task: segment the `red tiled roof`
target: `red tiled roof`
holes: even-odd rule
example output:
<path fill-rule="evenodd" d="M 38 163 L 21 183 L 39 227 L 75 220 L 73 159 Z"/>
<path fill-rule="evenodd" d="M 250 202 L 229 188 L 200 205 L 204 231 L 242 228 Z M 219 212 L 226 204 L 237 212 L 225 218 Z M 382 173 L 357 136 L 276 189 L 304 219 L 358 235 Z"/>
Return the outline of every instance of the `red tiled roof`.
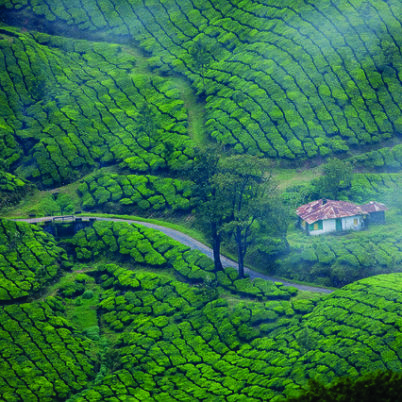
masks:
<path fill-rule="evenodd" d="M 319 199 L 321 200 L 314 201 L 299 207 L 296 211 L 297 215 L 305 221 L 310 224 L 320 220 L 332 219 L 345 217 L 359 215 L 368 214 L 359 206 L 350 202 L 344 201 L 339 201 L 329 200 Z"/>
<path fill-rule="evenodd" d="M 383 204 L 375 201 L 370 201 L 369 203 L 362 205 L 361 206 L 362 210 L 368 213 L 378 212 L 381 211 L 385 211 L 389 209 Z"/>

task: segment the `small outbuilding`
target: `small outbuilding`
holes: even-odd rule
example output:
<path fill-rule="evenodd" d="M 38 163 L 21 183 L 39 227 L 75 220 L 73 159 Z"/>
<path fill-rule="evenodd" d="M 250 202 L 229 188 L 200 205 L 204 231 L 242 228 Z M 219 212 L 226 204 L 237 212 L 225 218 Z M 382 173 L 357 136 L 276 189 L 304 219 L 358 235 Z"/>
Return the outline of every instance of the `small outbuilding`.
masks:
<path fill-rule="evenodd" d="M 298 225 L 300 228 L 310 235 L 317 235 L 334 232 L 340 232 L 354 230 L 362 230 L 369 224 L 385 224 L 385 212 L 387 209 L 385 205 L 381 203 L 373 201 L 363 205 L 359 205 L 345 201 L 337 201 L 325 199 L 321 199 L 301 206 L 296 211 L 299 218 Z"/>
<path fill-rule="evenodd" d="M 384 224 L 385 222 L 385 212 L 388 208 L 383 204 L 375 201 L 371 201 L 368 203 L 360 206 L 368 215 L 367 218 L 367 223 L 370 224 Z"/>
<path fill-rule="evenodd" d="M 296 212 L 299 217 L 299 225 L 302 230 L 311 235 L 317 235 L 334 232 L 339 232 L 353 230 L 362 230 L 365 226 L 365 220 L 368 212 L 364 211 L 360 206 L 350 202 L 344 201 L 338 201 L 321 199 L 304 205 L 298 208 Z"/>

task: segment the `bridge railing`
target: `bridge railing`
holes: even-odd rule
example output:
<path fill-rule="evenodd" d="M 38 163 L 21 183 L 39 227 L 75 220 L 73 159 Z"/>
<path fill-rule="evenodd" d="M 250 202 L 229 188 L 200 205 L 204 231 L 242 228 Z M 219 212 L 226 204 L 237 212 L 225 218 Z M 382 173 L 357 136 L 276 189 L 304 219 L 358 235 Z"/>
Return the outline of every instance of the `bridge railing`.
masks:
<path fill-rule="evenodd" d="M 74 215 L 65 215 L 67 216 L 63 216 L 53 217 L 52 220 L 54 222 L 65 222 L 74 221 L 76 219 Z"/>

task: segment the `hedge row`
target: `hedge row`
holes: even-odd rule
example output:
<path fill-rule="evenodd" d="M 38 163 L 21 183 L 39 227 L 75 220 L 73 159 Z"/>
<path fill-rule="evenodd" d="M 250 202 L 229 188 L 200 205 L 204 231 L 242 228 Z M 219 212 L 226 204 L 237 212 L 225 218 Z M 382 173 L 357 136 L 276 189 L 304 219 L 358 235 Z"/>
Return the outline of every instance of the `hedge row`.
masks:
<path fill-rule="evenodd" d="M 0 300 L 11 300 L 29 296 L 42 289 L 60 273 L 60 264 L 66 257 L 64 250 L 57 245 L 53 237 L 46 233 L 36 226 L 20 222 L 14 222 L 7 220 L 0 220 Z"/>
<path fill-rule="evenodd" d="M 239 293 L 229 294 L 212 282 L 183 283 L 164 270 L 157 272 L 132 259 L 124 267 L 92 261 L 93 269 L 73 274 L 73 282 L 66 279 L 59 288 L 64 299 L 48 297 L 46 302 L 5 306 L 0 309 L 0 399 L 5 400 L 49 401 L 70 398 L 76 402 L 129 400 L 170 401 L 178 400 L 259 401 L 279 401 L 290 395 L 297 394 L 310 377 L 326 383 L 342 375 L 356 376 L 375 370 L 402 370 L 401 273 L 372 277 L 347 286 L 324 298 L 313 300 L 289 300 L 290 294 L 282 299 L 261 301 L 239 298 Z M 78 235 L 73 242 L 83 252 L 83 242 L 92 250 L 101 249 L 100 243 L 106 241 L 109 258 L 116 258 L 109 235 L 127 252 L 138 249 L 145 258 L 155 246 L 171 267 L 179 260 L 203 267 L 206 274 L 214 274 L 209 260 L 200 254 L 181 249 L 182 260 L 174 256 L 180 246 L 154 231 L 134 227 L 123 223 L 95 222 L 93 232 L 87 229 L 88 238 Z M 100 302 L 92 314 L 100 327 L 84 328 L 81 335 L 72 328 L 67 317 L 75 317 L 84 299 L 90 297 L 89 290 L 83 291 L 88 283 Z M 227 270 L 228 277 L 234 275 L 234 270 Z"/>
<path fill-rule="evenodd" d="M 19 201 L 22 197 L 31 187 L 27 182 L 20 179 L 14 175 L 10 173 L 0 170 L 0 209 L 5 206 L 13 204 Z"/>
<path fill-rule="evenodd" d="M 378 150 L 369 152 L 355 156 L 350 159 L 354 166 L 360 168 L 380 170 L 384 169 L 388 170 L 392 170 L 399 171 L 402 165 L 402 144 L 400 144 L 390 148 L 382 148 Z"/>
<path fill-rule="evenodd" d="M 98 312 L 103 331 L 120 334 L 114 348 L 116 352 L 116 363 L 114 372 L 102 378 L 102 382 L 81 394 L 75 401 L 82 401 L 94 398 L 109 400 L 112 396 L 137 400 L 182 400 L 183 396 L 194 399 L 211 398 L 226 400 L 225 396 L 232 394 L 244 398 L 250 390 L 246 386 L 243 392 L 242 385 L 252 374 L 257 379 L 253 372 L 255 368 L 247 358 L 236 357 L 238 349 L 255 339 L 297 324 L 302 314 L 313 311 L 314 303 L 305 300 L 292 303 L 288 301 L 248 302 L 238 302 L 230 310 L 228 302 L 212 290 L 193 286 L 137 268 L 131 271 L 113 264 L 98 267 L 97 279 L 103 290 Z M 233 365 L 231 370 L 224 371 L 225 365 L 223 359 L 230 359 Z M 258 381 L 262 381 L 262 375 L 258 375 Z M 257 396 L 251 401 L 262 399 Z"/>
<path fill-rule="evenodd" d="M 0 399 L 4 401 L 37 401 L 50 402 L 56 400 L 66 400 L 70 395 L 83 390 L 94 376 L 94 355 L 89 341 L 75 332 L 63 316 L 63 303 L 54 298 L 48 298 L 46 302 L 37 302 L 26 304 L 3 306 L 0 309 Z"/>
<path fill-rule="evenodd" d="M 49 36 L 43 33 L 25 34 L 4 27 L 0 40 L 0 125 L 2 133 L 1 141 L 6 146 L 1 152 L 7 166 L 17 170 L 19 175 L 39 182 L 41 186 L 51 186 L 66 183 L 78 178 L 96 166 L 122 162 L 134 171 L 151 172 L 160 169 L 180 169 L 192 153 L 187 130 L 187 116 L 179 89 L 173 80 L 144 73 L 143 67 L 136 67 L 136 59 L 128 47 L 103 43 L 94 43 Z"/>
<path fill-rule="evenodd" d="M 241 3 L 230 0 L 197 4 L 191 0 L 178 1 L 142 0 L 135 4 L 127 0 L 119 2 L 90 0 L 83 9 L 79 0 L 63 1 L 51 6 L 44 1 L 4 0 L 5 5 L 17 9 L 24 4 L 33 14 L 43 15 L 50 21 L 76 26 L 84 36 L 87 31 L 106 32 L 119 38 L 130 36 L 143 49 L 153 55 L 153 67 L 162 73 L 171 72 L 187 75 L 199 93 L 206 93 L 207 132 L 222 143 L 231 144 L 238 152 L 248 151 L 274 157 L 292 159 L 347 151 L 351 146 L 376 143 L 396 135 L 402 129 L 400 83 L 402 60 L 400 53 L 401 7 L 399 0 L 378 3 L 374 0 L 319 4 L 284 2 L 249 0 Z M 213 61 L 204 69 L 195 64 L 191 55 L 195 42 L 202 39 Z M 63 26 L 58 30 L 63 33 Z"/>
<path fill-rule="evenodd" d="M 348 375 L 354 377 L 375 370 L 400 370 L 402 366 L 400 309 L 401 305 L 401 274 L 384 275 L 364 280 L 348 286 L 323 300 L 314 302 L 303 300 L 291 303 L 287 301 L 241 302 L 233 305 L 213 293 L 204 293 L 201 289 L 148 272 L 137 270 L 132 271 L 110 264 L 99 268 L 98 280 L 103 289 L 99 312 L 104 330 L 116 335 L 114 369 L 74 398 L 76 402 L 99 400 L 111 401 L 129 399 L 135 401 L 215 400 L 220 401 L 279 401 L 290 395 L 297 395 L 310 377 L 327 383 L 339 376 Z"/>
<path fill-rule="evenodd" d="M 107 203 L 115 203 L 121 206 L 130 206 L 144 211 L 149 210 L 159 211 L 160 210 L 188 210 L 194 206 L 193 193 L 193 182 L 186 180 L 175 179 L 146 175 L 134 175 L 100 174 L 100 173 L 85 179 L 78 187 L 78 191 L 82 199 L 82 208 L 87 209 L 104 206 Z"/>
<path fill-rule="evenodd" d="M 375 201 L 385 203 L 387 207 L 400 207 L 399 196 L 399 192 L 402 185 L 402 176 L 398 173 L 354 173 L 349 186 L 340 190 L 337 198 L 341 200 L 352 201 L 359 204 L 364 204 L 370 201 Z M 320 188 L 312 184 L 299 184 L 287 188 L 282 194 L 282 198 L 290 207 L 295 209 L 302 205 L 319 198 Z"/>
<path fill-rule="evenodd" d="M 252 282 L 249 278 L 240 279 L 236 270 L 232 268 L 227 268 L 222 271 L 214 272 L 213 262 L 198 250 L 192 250 L 158 231 L 122 222 L 95 222 L 92 228 L 87 228 L 77 233 L 72 240 L 78 260 L 87 260 L 106 255 L 119 256 L 131 263 L 141 264 L 162 269 L 173 269 L 178 277 L 195 284 L 216 284 L 232 292 L 241 294 L 245 296 L 261 300 L 274 299 L 288 299 L 297 292 L 294 288 L 286 287 L 258 279 Z"/>
<path fill-rule="evenodd" d="M 291 248 L 287 256 L 277 260 L 277 273 L 287 277 L 339 287 L 367 276 L 388 272 L 399 271 L 402 260 L 402 245 L 400 240 L 402 235 L 399 225 L 373 226 L 367 231 L 340 236 L 307 236 L 300 233 L 289 238 Z"/>
<path fill-rule="evenodd" d="M 398 205 L 398 196 L 402 183 L 402 175 L 397 173 L 392 173 L 388 174 L 384 173 L 380 174 L 372 173 L 362 173 L 360 174 L 354 174 L 351 183 L 351 187 L 345 191 L 345 196 L 355 202 L 362 203 L 372 200 L 385 202 L 389 206 Z"/>
<path fill-rule="evenodd" d="M 299 331 L 308 333 L 307 344 L 309 349 L 300 361 L 305 367 L 315 366 L 314 372 L 306 373 L 311 377 L 328 382 L 336 376 L 361 374 L 378 370 L 391 370 L 400 371 L 402 361 L 400 308 L 402 301 L 401 285 L 402 273 L 381 275 L 365 279 L 345 287 L 337 291 L 316 306 L 312 312 L 304 316 Z M 290 375 L 294 377 L 299 370 L 298 366 Z"/>

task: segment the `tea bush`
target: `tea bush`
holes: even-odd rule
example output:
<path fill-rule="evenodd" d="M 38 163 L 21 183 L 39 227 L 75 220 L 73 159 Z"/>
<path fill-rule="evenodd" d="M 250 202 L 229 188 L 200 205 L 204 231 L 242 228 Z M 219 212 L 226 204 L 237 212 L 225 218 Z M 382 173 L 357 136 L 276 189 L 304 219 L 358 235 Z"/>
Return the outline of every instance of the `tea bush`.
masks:
<path fill-rule="evenodd" d="M 149 175 L 126 175 L 110 174 L 108 175 L 98 174 L 84 179 L 84 180 L 78 187 L 78 191 L 82 199 L 82 208 L 89 209 L 96 207 L 101 207 L 108 203 L 118 204 L 121 207 L 131 208 L 136 208 L 144 212 L 151 210 L 156 211 L 185 211 L 194 206 L 193 191 L 194 184 L 191 181 L 153 176 Z"/>
<path fill-rule="evenodd" d="M 94 376 L 94 365 L 95 361 L 90 341 L 74 331 L 63 315 L 63 304 L 60 299 L 50 298 L 45 302 L 35 302 L 28 304 L 17 304 L 0 307 L 0 362 L 1 370 L 0 379 L 0 396 L 2 400 L 49 401 L 65 399 L 71 395 L 84 389 L 88 383 Z"/>
<path fill-rule="evenodd" d="M 25 34 L 10 28 L 4 28 L 0 40 L 1 55 L 0 60 L 0 119 L 2 151 L 0 156 L 8 168 L 18 172 L 18 176 L 30 179 L 45 187 L 55 186 L 73 181 L 99 166 L 120 163 L 133 171 L 152 172 L 162 169 L 179 170 L 193 153 L 187 131 L 187 115 L 180 98 L 181 94 L 173 80 L 147 74 L 136 67 L 136 59 L 126 46 L 67 39 L 42 33 Z M 151 121 L 152 127 L 143 126 Z"/>
<path fill-rule="evenodd" d="M 94 223 L 93 228 L 87 228 L 78 232 L 70 242 L 74 245 L 77 258 L 81 260 L 90 260 L 97 257 L 114 255 L 114 257 L 128 262 L 161 269 L 173 269 L 178 278 L 194 284 L 205 284 L 213 286 L 215 281 L 220 286 L 232 292 L 241 294 L 245 296 L 261 300 L 274 299 L 288 299 L 297 292 L 294 288 L 286 287 L 269 282 L 258 280 L 252 282 L 249 278 L 239 279 L 237 271 L 232 268 L 227 268 L 222 271 L 214 272 L 214 265 L 212 260 L 207 260 L 199 250 L 192 250 L 158 231 L 137 225 L 120 222 L 98 222 Z"/>
<path fill-rule="evenodd" d="M 7 220 L 0 220 L 0 300 L 9 300 L 18 299 L 32 295 L 43 289 L 60 273 L 60 264 L 67 258 L 63 249 L 58 246 L 53 237 L 36 226 L 21 222 L 14 222 Z"/>
<path fill-rule="evenodd" d="M 328 235 L 324 236 L 308 236 L 301 233 L 294 236 L 290 240 L 291 247 L 288 255 L 277 260 L 277 274 L 287 277 L 339 287 L 367 276 L 383 273 L 399 271 L 402 258 L 402 247 L 400 241 L 401 234 L 398 225 L 390 224 L 384 227 L 383 225 L 371 226 L 368 231 L 339 236 Z"/>
<path fill-rule="evenodd" d="M 10 173 L 0 170 L 0 209 L 5 206 L 9 206 L 10 205 L 18 202 L 32 187 L 31 185 L 15 176 Z"/>

